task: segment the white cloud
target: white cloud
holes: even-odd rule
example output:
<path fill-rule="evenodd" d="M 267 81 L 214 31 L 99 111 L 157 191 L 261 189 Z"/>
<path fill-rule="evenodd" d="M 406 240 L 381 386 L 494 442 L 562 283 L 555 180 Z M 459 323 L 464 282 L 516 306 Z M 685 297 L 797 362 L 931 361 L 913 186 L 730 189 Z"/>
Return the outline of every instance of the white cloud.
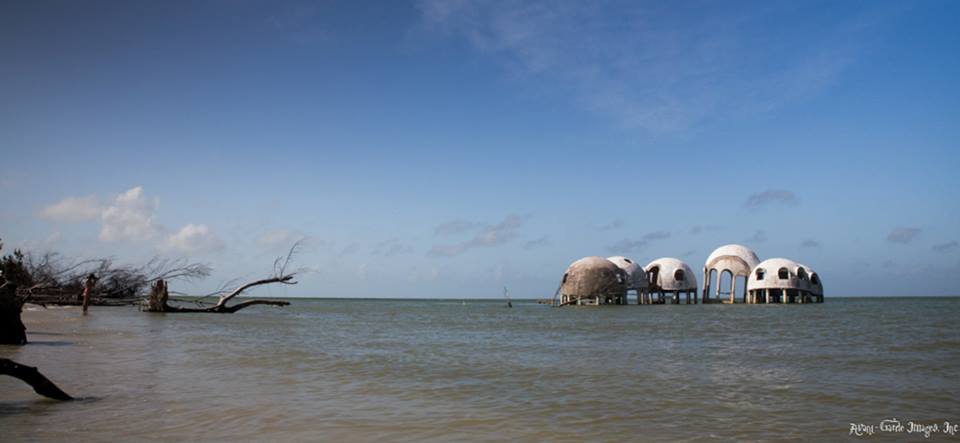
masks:
<path fill-rule="evenodd" d="M 190 254 L 216 252 L 224 249 L 224 244 L 222 240 L 205 225 L 187 224 L 177 232 L 167 237 L 161 245 L 162 249 L 170 250 Z"/>
<path fill-rule="evenodd" d="M 454 220 L 452 221 L 446 222 L 435 227 L 434 232 L 435 235 L 445 235 L 458 234 L 469 231 L 477 226 L 476 223 L 463 220 Z"/>
<path fill-rule="evenodd" d="M 44 244 L 48 246 L 52 245 L 59 242 L 63 237 L 61 232 L 59 231 L 55 231 L 44 240 Z"/>
<path fill-rule="evenodd" d="M 921 230 L 920 228 L 912 227 L 896 227 L 887 235 L 887 241 L 891 243 L 906 244 L 912 242 L 916 236 L 920 234 Z"/>
<path fill-rule="evenodd" d="M 750 194 L 744 204 L 745 207 L 751 209 L 758 209 L 768 207 L 774 205 L 796 205 L 799 201 L 798 197 L 793 192 L 786 190 L 768 190 Z"/>
<path fill-rule="evenodd" d="M 377 243 L 372 252 L 373 255 L 381 255 L 389 257 L 401 254 L 406 254 L 412 252 L 413 248 L 412 245 L 402 242 L 397 238 L 391 238 Z"/>
<path fill-rule="evenodd" d="M 43 218 L 58 222 L 78 222 L 91 220 L 95 220 L 101 216 L 102 209 L 98 200 L 95 196 L 87 196 L 85 197 L 68 197 L 56 203 L 47 206 L 42 209 L 39 214 Z"/>
<path fill-rule="evenodd" d="M 414 283 L 428 281 L 436 281 L 440 275 L 440 270 L 436 267 L 431 267 L 427 269 L 421 269 L 417 267 L 413 267 L 407 274 L 407 280 Z"/>
<path fill-rule="evenodd" d="M 479 226 L 480 230 L 470 240 L 454 244 L 435 244 L 427 254 L 431 256 L 446 257 L 459 255 L 465 252 L 469 249 L 477 247 L 492 247 L 504 244 L 514 239 L 517 235 L 519 230 L 525 222 L 525 218 L 517 215 L 509 215 L 502 221 L 494 225 L 482 223 L 475 223 L 474 226 Z"/>
<path fill-rule="evenodd" d="M 624 220 L 617 219 L 599 227 L 598 226 L 598 230 L 603 231 L 607 231 L 621 229 L 624 225 Z"/>
<path fill-rule="evenodd" d="M 33 250 L 33 251 L 40 250 L 49 250 L 56 244 L 61 241 L 63 237 L 61 232 L 55 231 L 42 240 L 25 240 L 20 242 L 12 249 Z"/>
<path fill-rule="evenodd" d="M 151 241 L 162 250 L 193 254 L 219 251 L 225 248 L 224 242 L 205 224 L 187 224 L 171 235 L 167 235 L 168 230 L 156 221 L 156 213 L 159 207 L 158 198 L 148 199 L 141 186 L 136 186 L 114 197 L 108 206 L 103 207 L 95 196 L 81 197 L 70 197 L 41 209 L 39 216 L 56 221 L 77 221 L 90 220 L 99 218 L 101 223 L 99 237 L 100 241 L 134 241 L 138 242 Z M 284 231 L 279 231 L 267 234 L 260 240 L 270 242 L 281 242 L 287 240 L 291 233 Z M 62 236 L 60 232 L 56 232 L 45 241 L 47 245 L 61 240 Z"/>
<path fill-rule="evenodd" d="M 266 249 L 289 248 L 294 242 L 294 234 L 285 229 L 275 229 L 262 234 L 257 240 L 257 245 L 262 248 Z"/>
<path fill-rule="evenodd" d="M 478 51 L 494 59 L 533 84 L 557 85 L 560 95 L 574 97 L 582 108 L 608 118 L 620 126 L 658 132 L 681 130 L 715 117 L 767 111 L 823 92 L 852 62 L 868 18 L 860 16 L 837 16 L 833 23 L 822 25 L 813 36 L 806 22 L 794 20 L 798 7 L 729 8 L 721 4 L 705 6 L 696 14 L 678 18 L 674 10 L 638 2 L 520 1 L 422 0 L 418 3 L 423 23 L 429 29 L 464 38 Z M 779 33 L 771 38 L 766 30 L 772 20 L 784 23 Z"/>
<path fill-rule="evenodd" d="M 542 247 L 546 246 L 550 244 L 550 239 L 546 236 L 541 236 L 541 237 L 528 241 L 524 243 L 524 249 L 533 249 Z"/>
<path fill-rule="evenodd" d="M 142 241 L 156 238 L 162 231 L 162 227 L 157 224 L 154 219 L 154 213 L 159 206 L 159 202 L 155 199 L 150 202 L 144 197 L 143 187 L 137 186 L 121 194 L 114 199 L 113 203 L 104 209 L 101 215 L 101 231 L 98 238 L 105 241 L 112 241 L 127 240 Z"/>
<path fill-rule="evenodd" d="M 660 230 L 644 234 L 640 240 L 635 240 L 627 238 L 621 240 L 613 244 L 608 246 L 608 250 L 614 253 L 631 253 L 640 251 L 647 247 L 652 241 L 664 240 L 670 238 L 672 234 L 668 231 Z"/>

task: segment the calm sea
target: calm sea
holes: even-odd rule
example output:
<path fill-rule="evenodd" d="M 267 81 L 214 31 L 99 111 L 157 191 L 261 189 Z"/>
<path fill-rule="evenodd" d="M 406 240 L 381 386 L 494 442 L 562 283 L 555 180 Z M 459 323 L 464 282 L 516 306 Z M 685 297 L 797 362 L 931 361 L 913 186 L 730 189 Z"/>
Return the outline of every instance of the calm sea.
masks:
<path fill-rule="evenodd" d="M 882 433 L 878 423 L 889 418 L 941 427 L 930 439 L 960 441 L 960 435 L 944 434 L 943 422 L 960 422 L 960 298 L 828 298 L 825 304 L 789 305 L 681 305 L 554 308 L 518 301 L 508 310 L 501 301 L 296 299 L 287 308 L 253 307 L 235 314 L 145 314 L 133 308 L 95 308 L 84 318 L 74 309 L 31 310 L 23 314 L 32 343 L 23 347 L 0 346 L 0 356 L 35 366 L 82 402 L 62 403 L 42 399 L 17 380 L 0 376 L 0 440 L 117 441 L 121 440 L 362 441 L 554 441 L 849 440 L 851 423 L 875 426 L 871 440 L 924 440 L 923 434 Z"/>

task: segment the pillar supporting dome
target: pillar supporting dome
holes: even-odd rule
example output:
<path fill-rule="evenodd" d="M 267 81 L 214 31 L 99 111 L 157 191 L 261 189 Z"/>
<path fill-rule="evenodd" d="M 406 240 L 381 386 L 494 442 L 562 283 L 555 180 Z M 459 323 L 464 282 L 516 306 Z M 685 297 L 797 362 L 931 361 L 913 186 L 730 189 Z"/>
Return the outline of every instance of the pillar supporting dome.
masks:
<path fill-rule="evenodd" d="M 702 303 L 735 303 L 737 294 L 736 281 L 738 276 L 747 277 L 751 271 L 760 261 L 755 252 L 746 246 L 735 244 L 728 244 L 715 249 L 706 260 L 703 270 L 703 277 L 704 283 L 702 295 Z M 721 284 L 721 278 L 725 272 L 729 275 L 729 284 L 724 288 Z M 747 295 L 745 283 L 741 289 L 742 300 L 746 300 Z"/>
<path fill-rule="evenodd" d="M 655 260 L 643 267 L 647 274 L 649 285 L 648 290 L 657 296 L 655 303 L 666 303 L 666 297 L 672 297 L 672 303 L 679 305 L 681 294 L 685 296 L 687 304 L 696 303 L 696 294 L 698 286 L 694 271 L 685 263 L 679 259 L 664 257 Z"/>
<path fill-rule="evenodd" d="M 754 303 L 794 303 L 823 302 L 822 284 L 818 275 L 807 267 L 792 260 L 781 258 L 773 258 L 761 262 L 752 270 L 747 282 L 748 300 Z"/>

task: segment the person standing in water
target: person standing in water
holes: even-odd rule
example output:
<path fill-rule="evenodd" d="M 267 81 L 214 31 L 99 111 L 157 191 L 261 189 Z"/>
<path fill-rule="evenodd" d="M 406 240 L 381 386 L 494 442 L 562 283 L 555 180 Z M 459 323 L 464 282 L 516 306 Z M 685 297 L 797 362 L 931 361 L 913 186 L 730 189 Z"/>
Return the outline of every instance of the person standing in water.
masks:
<path fill-rule="evenodd" d="M 95 286 L 98 279 L 95 274 L 91 273 L 86 278 L 84 282 L 82 310 L 85 315 L 88 309 L 92 292 Z"/>

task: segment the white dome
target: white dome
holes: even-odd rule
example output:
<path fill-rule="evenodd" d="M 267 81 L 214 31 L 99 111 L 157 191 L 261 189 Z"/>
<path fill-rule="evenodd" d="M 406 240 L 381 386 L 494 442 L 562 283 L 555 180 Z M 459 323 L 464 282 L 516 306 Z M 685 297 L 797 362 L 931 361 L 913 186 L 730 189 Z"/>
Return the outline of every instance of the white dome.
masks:
<path fill-rule="evenodd" d="M 760 261 L 755 252 L 748 247 L 736 244 L 728 244 L 715 249 L 706 260 L 705 267 L 708 271 L 715 268 L 718 272 L 729 271 L 735 276 L 740 275 L 748 275 L 754 267 L 758 265 Z"/>
<path fill-rule="evenodd" d="M 807 284 L 807 290 L 812 293 L 816 295 L 823 295 L 823 289 L 822 282 L 818 274 L 813 269 L 806 265 L 800 264 L 801 267 L 805 269 L 808 277 Z"/>
<path fill-rule="evenodd" d="M 647 274 L 642 267 L 631 259 L 621 256 L 607 257 L 607 260 L 611 261 L 626 273 L 628 278 L 627 279 L 628 289 L 640 289 L 648 287 Z"/>
<path fill-rule="evenodd" d="M 648 275 L 648 278 L 653 278 L 653 269 L 658 268 L 656 275 L 656 281 L 652 281 L 653 285 L 657 286 L 666 291 L 684 291 L 697 290 L 698 286 L 695 274 L 687 264 L 680 260 L 673 258 L 659 258 L 649 263 L 644 269 Z"/>
<path fill-rule="evenodd" d="M 748 290 L 763 289 L 788 289 L 809 290 L 809 274 L 803 266 L 791 260 L 783 258 L 772 258 L 764 261 L 758 264 L 751 272 L 747 284 Z"/>

